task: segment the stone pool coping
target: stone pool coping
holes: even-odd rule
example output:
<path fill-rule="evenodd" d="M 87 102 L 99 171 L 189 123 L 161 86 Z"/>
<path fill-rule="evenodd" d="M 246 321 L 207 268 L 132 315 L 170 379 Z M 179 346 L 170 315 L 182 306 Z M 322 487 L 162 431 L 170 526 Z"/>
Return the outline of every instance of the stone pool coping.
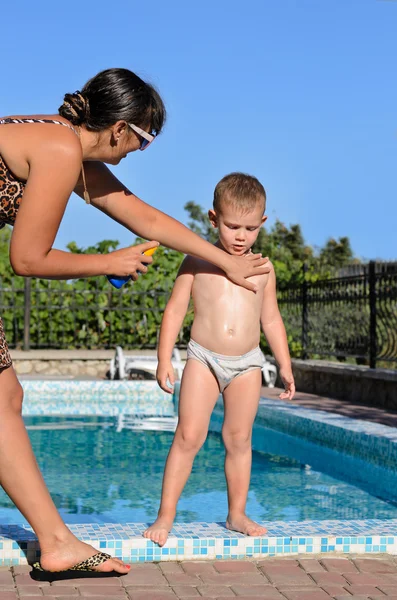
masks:
<path fill-rule="evenodd" d="M 370 554 L 377 553 L 397 554 L 397 518 L 388 521 L 378 520 L 311 521 L 297 522 L 262 522 L 268 529 L 268 534 L 259 538 L 251 538 L 229 531 L 220 523 L 200 523 L 176 524 L 164 548 L 160 548 L 141 536 L 147 524 L 142 523 L 70 525 L 70 529 L 80 538 L 100 549 L 129 562 L 142 562 L 211 559 L 233 559 L 340 553 Z M 397 457 L 397 429 L 326 412 L 288 405 L 262 397 L 255 427 L 253 442 L 255 450 L 266 451 L 264 428 L 271 428 L 275 434 L 281 431 L 290 436 L 292 444 L 299 444 L 299 440 L 321 443 L 325 451 L 337 454 L 336 459 L 362 461 L 367 479 L 376 478 L 384 465 L 369 455 L 378 452 L 391 468 L 388 472 L 396 477 L 395 461 Z M 47 414 L 46 410 L 56 411 L 70 409 L 70 414 L 85 414 L 94 407 L 96 414 L 108 415 L 111 408 L 126 411 L 140 398 L 139 405 L 143 415 L 148 404 L 152 407 L 152 414 L 162 415 L 164 402 L 169 402 L 170 397 L 162 393 L 154 382 L 50 381 L 24 381 L 23 385 L 28 399 L 24 414 L 29 414 L 29 404 L 42 411 L 30 414 Z M 38 545 L 33 532 L 28 526 L 0 525 L 0 565 L 22 565 L 35 560 L 38 554 Z M 219 430 L 222 415 L 219 401 L 211 421 L 211 430 Z M 100 392 L 111 396 L 108 402 L 93 402 L 89 395 Z M 178 386 L 176 386 L 175 403 L 177 400 Z M 53 400 L 55 391 L 59 400 Z M 310 446 L 303 451 L 312 451 Z M 120 403 L 116 408 L 115 399 Z M 357 449 L 361 447 L 361 456 Z"/>

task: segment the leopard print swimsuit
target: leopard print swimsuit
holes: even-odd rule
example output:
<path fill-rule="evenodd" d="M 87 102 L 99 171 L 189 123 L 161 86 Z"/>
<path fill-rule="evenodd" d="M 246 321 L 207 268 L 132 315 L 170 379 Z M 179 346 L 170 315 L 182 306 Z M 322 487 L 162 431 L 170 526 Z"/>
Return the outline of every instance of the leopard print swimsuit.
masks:
<path fill-rule="evenodd" d="M 8 167 L 0 153 L 0 230 L 7 224 L 14 225 L 18 211 L 23 195 L 26 183 L 15 177 Z M 6 340 L 2 321 L 0 316 L 0 371 L 5 368 L 11 365 L 11 358 Z M 21 124 L 26 123 L 46 123 L 62 125 L 71 129 L 77 134 L 77 131 L 71 126 L 60 121 L 45 119 L 18 119 L 6 118 L 0 120 L 0 125 L 15 123 Z"/>

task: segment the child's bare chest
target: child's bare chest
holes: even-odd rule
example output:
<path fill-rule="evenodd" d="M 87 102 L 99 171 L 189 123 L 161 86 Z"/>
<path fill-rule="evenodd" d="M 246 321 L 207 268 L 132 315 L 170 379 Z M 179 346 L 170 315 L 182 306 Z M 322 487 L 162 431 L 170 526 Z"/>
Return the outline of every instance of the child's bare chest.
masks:
<path fill-rule="evenodd" d="M 232 305 L 237 306 L 244 310 L 255 309 L 261 305 L 263 298 L 263 292 L 267 279 L 266 275 L 255 276 L 248 278 L 257 284 L 259 288 L 257 294 L 251 291 L 230 281 L 222 270 L 209 263 L 205 263 L 205 265 L 196 271 L 192 289 L 192 296 L 195 304 L 206 305 L 208 310 L 216 306 L 224 306 L 228 308 Z"/>

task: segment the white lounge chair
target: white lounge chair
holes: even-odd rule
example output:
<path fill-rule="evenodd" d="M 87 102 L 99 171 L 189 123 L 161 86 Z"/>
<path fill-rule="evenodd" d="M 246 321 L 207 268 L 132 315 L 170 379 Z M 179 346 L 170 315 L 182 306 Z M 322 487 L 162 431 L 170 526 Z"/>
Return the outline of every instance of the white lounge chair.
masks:
<path fill-rule="evenodd" d="M 277 378 L 277 367 L 267 360 L 265 356 L 262 351 L 264 362 L 262 368 L 262 372 L 264 381 L 267 387 L 274 389 Z"/>
<path fill-rule="evenodd" d="M 121 346 L 117 346 L 115 354 L 110 363 L 110 379 L 119 379 L 123 380 L 128 378 L 131 371 L 137 371 L 156 372 L 158 361 L 156 356 L 144 356 L 146 355 L 128 356 L 125 355 Z M 262 371 L 265 384 L 270 388 L 274 388 L 277 377 L 277 367 L 268 361 L 262 352 L 264 362 L 262 367 Z M 179 350 L 174 347 L 172 355 L 172 364 L 177 375 L 177 380 L 181 379 L 185 363 L 181 358 Z"/>
<path fill-rule="evenodd" d="M 115 354 L 110 363 L 110 379 L 117 379 L 121 380 L 128 379 L 129 373 L 132 371 L 139 371 L 156 372 L 158 361 L 156 356 L 138 355 L 134 356 L 130 355 L 125 355 L 121 346 L 117 346 Z M 174 347 L 171 361 L 178 378 L 180 380 L 182 376 L 183 369 L 185 365 L 184 361 L 182 361 L 179 350 Z"/>

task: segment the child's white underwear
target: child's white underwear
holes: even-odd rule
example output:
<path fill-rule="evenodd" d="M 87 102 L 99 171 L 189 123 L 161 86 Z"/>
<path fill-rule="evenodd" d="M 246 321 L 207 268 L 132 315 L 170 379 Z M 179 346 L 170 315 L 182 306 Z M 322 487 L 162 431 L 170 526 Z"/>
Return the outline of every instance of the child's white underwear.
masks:
<path fill-rule="evenodd" d="M 191 338 L 187 348 L 187 360 L 194 359 L 200 362 L 210 369 L 217 381 L 221 392 L 237 377 L 250 371 L 256 369 L 261 369 L 264 363 L 264 358 L 259 346 L 245 354 L 238 356 L 230 356 L 218 354 L 207 349 L 196 342 Z"/>

